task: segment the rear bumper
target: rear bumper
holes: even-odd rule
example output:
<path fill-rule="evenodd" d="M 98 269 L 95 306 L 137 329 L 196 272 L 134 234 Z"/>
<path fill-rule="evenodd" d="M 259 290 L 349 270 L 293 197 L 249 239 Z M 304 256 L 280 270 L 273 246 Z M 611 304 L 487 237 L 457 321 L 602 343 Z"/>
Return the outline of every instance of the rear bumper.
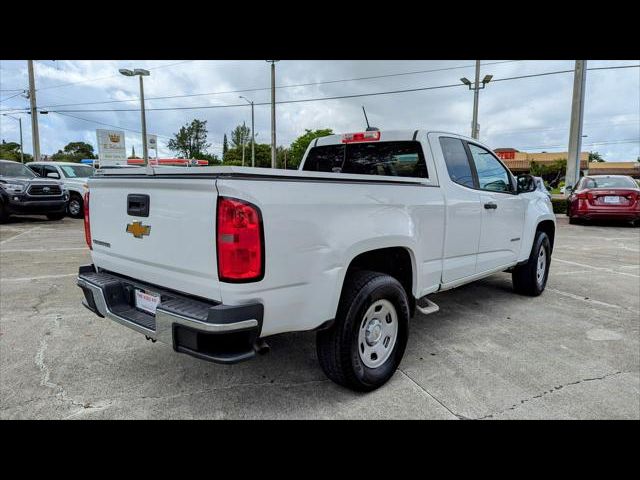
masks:
<path fill-rule="evenodd" d="M 584 209 L 582 210 L 578 210 L 572 213 L 572 216 L 575 217 L 589 220 L 590 219 L 601 219 L 624 220 L 634 220 L 640 218 L 640 211 L 631 209 Z"/>
<path fill-rule="evenodd" d="M 92 264 L 80 267 L 77 283 L 84 293 L 83 305 L 97 315 L 109 319 L 143 334 L 149 338 L 170 345 L 174 350 L 202 359 L 219 363 L 235 363 L 253 358 L 256 352 L 255 343 L 259 336 L 262 328 L 263 306 L 259 304 L 232 306 L 197 299 L 109 272 L 97 272 Z M 155 316 L 135 308 L 135 289 L 158 293 L 161 297 L 161 302 L 157 308 Z"/>

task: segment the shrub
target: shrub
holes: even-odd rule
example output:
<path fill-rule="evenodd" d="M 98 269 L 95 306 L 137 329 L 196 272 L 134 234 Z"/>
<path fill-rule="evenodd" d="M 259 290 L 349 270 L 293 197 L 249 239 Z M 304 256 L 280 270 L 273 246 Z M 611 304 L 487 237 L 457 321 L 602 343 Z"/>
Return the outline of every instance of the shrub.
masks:
<path fill-rule="evenodd" d="M 553 198 L 552 200 L 552 204 L 554 213 L 558 214 L 559 213 L 566 213 L 567 207 L 567 200 L 563 198 Z"/>

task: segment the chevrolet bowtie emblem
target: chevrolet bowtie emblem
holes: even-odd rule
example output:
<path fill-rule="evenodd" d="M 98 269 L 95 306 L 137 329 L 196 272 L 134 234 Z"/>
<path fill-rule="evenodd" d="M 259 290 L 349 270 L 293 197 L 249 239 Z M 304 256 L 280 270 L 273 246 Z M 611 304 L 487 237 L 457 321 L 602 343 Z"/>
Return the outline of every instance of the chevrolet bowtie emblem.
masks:
<path fill-rule="evenodd" d="M 133 223 L 127 224 L 126 228 L 126 232 L 133 234 L 134 237 L 142 239 L 144 235 L 149 235 L 152 227 L 143 225 L 140 221 L 134 221 Z"/>

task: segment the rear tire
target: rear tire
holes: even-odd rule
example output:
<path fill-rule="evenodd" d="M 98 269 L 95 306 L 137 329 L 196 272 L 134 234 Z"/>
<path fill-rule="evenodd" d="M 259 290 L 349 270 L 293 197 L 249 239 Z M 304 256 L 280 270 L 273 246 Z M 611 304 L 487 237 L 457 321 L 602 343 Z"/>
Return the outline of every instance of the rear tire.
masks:
<path fill-rule="evenodd" d="M 551 247 L 549 237 L 545 232 L 538 230 L 535 237 L 529 259 L 525 264 L 515 267 L 512 273 L 512 279 L 514 291 L 521 294 L 531 296 L 538 296 L 544 291 L 548 279 L 549 269 L 551 258 Z"/>
<path fill-rule="evenodd" d="M 46 215 L 49 220 L 56 221 L 63 219 L 65 217 L 65 213 L 56 213 L 52 214 L 48 214 Z"/>
<path fill-rule="evenodd" d="M 316 340 L 317 352 L 320 365 L 327 377 L 338 384 L 357 391 L 371 391 L 381 386 L 389 380 L 395 372 L 403 356 L 408 336 L 408 324 L 410 316 L 407 294 L 402 286 L 395 278 L 381 273 L 361 270 L 353 272 L 346 278 L 335 321 L 329 329 L 318 331 Z"/>

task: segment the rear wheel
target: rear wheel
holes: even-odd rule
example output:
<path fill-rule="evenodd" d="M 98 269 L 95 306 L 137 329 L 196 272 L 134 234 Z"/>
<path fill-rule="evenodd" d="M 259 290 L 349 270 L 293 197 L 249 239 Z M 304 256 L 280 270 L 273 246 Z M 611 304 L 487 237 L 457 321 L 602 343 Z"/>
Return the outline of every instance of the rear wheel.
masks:
<path fill-rule="evenodd" d="M 48 214 L 46 215 L 49 220 L 55 221 L 63 219 L 65 215 L 65 213 L 51 213 L 53 214 Z"/>
<path fill-rule="evenodd" d="M 367 271 L 355 271 L 346 279 L 335 322 L 329 329 L 317 333 L 317 354 L 322 369 L 329 378 L 340 385 L 359 391 L 371 391 L 383 385 L 395 372 L 403 356 L 408 336 L 409 306 L 405 290 L 395 278 L 382 273 Z"/>
<path fill-rule="evenodd" d="M 79 194 L 72 194 L 67 207 L 68 215 L 73 218 L 82 218 L 84 214 L 83 209 L 83 201 Z"/>
<path fill-rule="evenodd" d="M 548 235 L 545 232 L 538 230 L 534 239 L 533 247 L 528 260 L 525 264 L 515 267 L 512 273 L 512 279 L 514 290 L 518 293 L 530 296 L 538 296 L 544 291 L 547 282 L 551 257 L 551 247 Z"/>

